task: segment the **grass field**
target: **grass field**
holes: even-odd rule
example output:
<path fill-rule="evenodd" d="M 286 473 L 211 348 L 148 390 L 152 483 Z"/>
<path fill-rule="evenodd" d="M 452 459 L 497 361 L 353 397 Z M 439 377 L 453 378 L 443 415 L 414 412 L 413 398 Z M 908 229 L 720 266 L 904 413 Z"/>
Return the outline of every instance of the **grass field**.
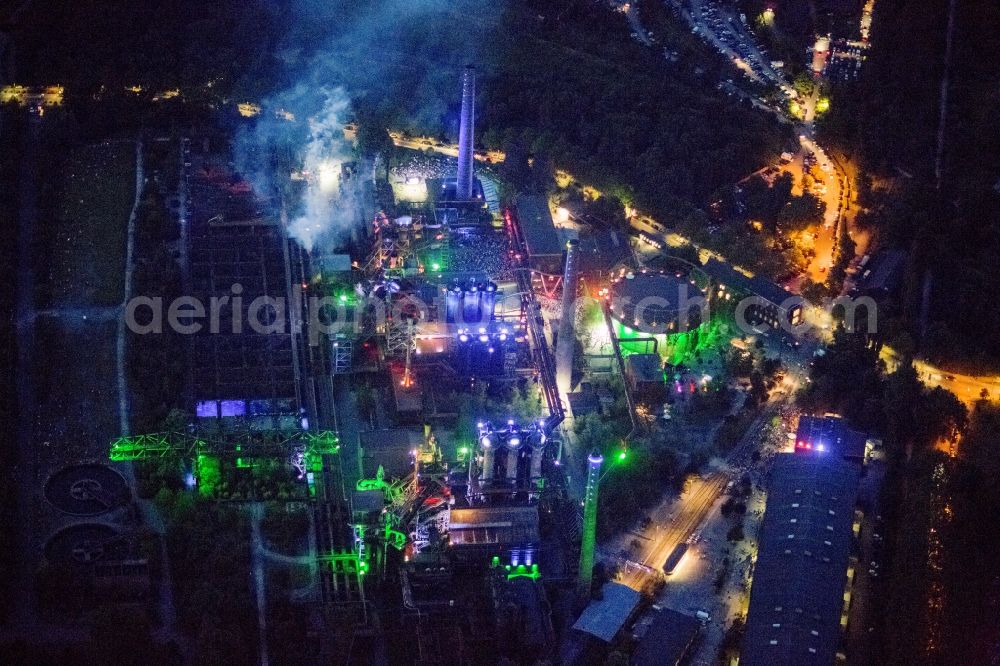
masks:
<path fill-rule="evenodd" d="M 128 220 L 135 196 L 135 151 L 133 141 L 116 141 L 78 148 L 69 152 L 55 171 L 57 178 L 52 182 L 55 199 L 52 203 L 53 218 L 48 223 L 49 252 L 47 256 L 49 299 L 52 305 L 99 306 L 120 304 L 123 299 Z"/>
<path fill-rule="evenodd" d="M 36 322 L 36 355 L 35 384 L 38 406 L 35 438 L 39 445 L 38 457 L 43 466 L 83 458 L 101 458 L 106 456 L 108 443 L 119 431 L 118 419 L 115 344 L 116 323 L 112 321 L 102 323 L 58 320 L 41 316 Z"/>

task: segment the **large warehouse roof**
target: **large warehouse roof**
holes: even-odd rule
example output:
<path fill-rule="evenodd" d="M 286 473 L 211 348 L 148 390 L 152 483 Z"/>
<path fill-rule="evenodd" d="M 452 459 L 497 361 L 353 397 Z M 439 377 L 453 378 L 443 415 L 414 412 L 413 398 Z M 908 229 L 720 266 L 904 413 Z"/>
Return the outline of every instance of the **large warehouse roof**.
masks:
<path fill-rule="evenodd" d="M 834 456 L 821 457 L 781 454 L 776 457 L 768 483 L 768 498 L 751 592 L 746 628 L 740 659 L 741 666 L 789 666 L 830 665 L 834 663 L 841 636 L 840 620 L 852 539 L 853 514 L 859 476 L 857 467 Z"/>
<path fill-rule="evenodd" d="M 521 195 L 516 198 L 517 219 L 527 247 L 528 254 L 532 257 L 561 255 L 564 249 L 557 235 L 546 197 L 542 195 Z"/>
<path fill-rule="evenodd" d="M 775 305 L 780 306 L 788 299 L 797 297 L 779 285 L 759 275 L 748 277 L 735 269 L 729 264 L 710 257 L 702 268 L 713 281 L 722 283 L 730 288 L 756 295 Z"/>
<path fill-rule="evenodd" d="M 676 666 L 683 661 L 700 629 L 701 623 L 696 618 L 674 610 L 665 608 L 655 612 L 632 657 L 631 666 Z"/>
<path fill-rule="evenodd" d="M 608 582 L 603 585 L 601 598 L 590 603 L 573 626 L 574 629 L 587 633 L 605 642 L 610 643 L 627 621 L 637 606 L 641 597 L 640 593 L 620 583 Z"/>

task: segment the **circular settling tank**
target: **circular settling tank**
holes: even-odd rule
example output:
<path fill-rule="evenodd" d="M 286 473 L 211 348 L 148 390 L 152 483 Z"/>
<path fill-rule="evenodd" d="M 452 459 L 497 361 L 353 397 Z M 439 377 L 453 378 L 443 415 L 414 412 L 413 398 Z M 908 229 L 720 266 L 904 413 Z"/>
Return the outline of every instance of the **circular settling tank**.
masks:
<path fill-rule="evenodd" d="M 101 514 L 129 501 L 130 495 L 126 481 L 118 472 L 105 465 L 97 464 L 79 464 L 63 468 L 50 476 L 44 487 L 45 496 L 56 508 L 65 513 L 80 516 L 89 516 Z"/>
<path fill-rule="evenodd" d="M 114 528 L 108 525 L 97 523 L 84 523 L 67 527 L 55 533 L 46 543 L 45 553 L 48 560 L 64 564 L 88 564 L 104 559 L 111 560 L 122 556 L 125 546 Z"/>

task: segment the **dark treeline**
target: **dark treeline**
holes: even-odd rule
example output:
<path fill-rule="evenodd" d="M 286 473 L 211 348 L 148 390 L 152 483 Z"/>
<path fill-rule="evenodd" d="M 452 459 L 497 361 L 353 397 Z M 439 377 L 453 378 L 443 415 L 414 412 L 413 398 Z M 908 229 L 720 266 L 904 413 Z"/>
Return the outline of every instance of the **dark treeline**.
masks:
<path fill-rule="evenodd" d="M 115 91 L 136 85 L 157 90 L 176 88 L 188 90 L 217 88 L 220 98 L 236 85 L 251 88 L 257 83 L 264 83 L 278 71 L 276 45 L 281 33 L 279 20 L 288 2 L 245 2 L 241 0 L 221 0 L 207 3 L 194 0 L 155 0 L 148 2 L 81 0 L 69 3 L 58 0 L 39 0 L 28 4 L 10 28 L 13 38 L 8 57 L 13 59 L 16 81 L 32 85 L 60 84 L 84 96 L 103 90 Z"/>
<path fill-rule="evenodd" d="M 359 116 L 413 131 L 453 138 L 457 131 L 458 77 L 463 64 L 474 61 L 480 69 L 480 144 L 492 148 L 517 148 L 571 172 L 668 221 L 680 221 L 708 202 L 712 194 L 775 157 L 786 138 L 766 115 L 732 102 L 714 89 L 716 81 L 732 74 L 720 56 L 693 42 L 678 23 L 666 43 L 682 56 L 668 68 L 659 47 L 647 49 L 630 39 L 626 20 L 603 5 L 562 0 L 512 0 L 500 5 L 472 0 L 451 3 L 386 1 L 361 8 L 354 3 L 309 1 L 193 3 L 189 1 L 129 3 L 80 2 L 66 8 L 51 0 L 39 0 L 28 7 L 12 30 L 16 81 L 32 84 L 64 84 L 77 101 L 99 95 L 103 104 L 114 103 L 111 116 L 136 114 L 130 103 L 118 101 L 126 87 L 139 85 L 151 92 L 180 88 L 185 99 L 215 104 L 236 99 L 262 100 L 278 90 L 342 85 L 353 99 Z"/>
<path fill-rule="evenodd" d="M 1000 312 L 994 306 L 992 291 L 1000 279 L 1000 264 L 994 259 L 1000 251 L 1000 132 L 1000 69 L 995 52 L 995 36 L 1000 30 L 1000 6 L 987 0 L 957 3 L 949 77 L 945 128 L 941 142 L 940 180 L 937 173 L 942 80 L 945 70 L 945 46 L 949 2 L 945 0 L 917 3 L 889 0 L 877 3 L 870 56 L 858 85 L 835 90 L 833 107 L 823 130 L 848 153 L 853 153 L 867 174 L 859 185 L 860 202 L 870 210 L 858 217 L 859 223 L 874 228 L 884 245 L 903 247 L 911 253 L 904 296 L 903 321 L 890 334 L 917 342 L 922 354 L 981 374 L 1000 363 Z M 931 288 L 926 317 L 921 307 L 926 283 Z"/>

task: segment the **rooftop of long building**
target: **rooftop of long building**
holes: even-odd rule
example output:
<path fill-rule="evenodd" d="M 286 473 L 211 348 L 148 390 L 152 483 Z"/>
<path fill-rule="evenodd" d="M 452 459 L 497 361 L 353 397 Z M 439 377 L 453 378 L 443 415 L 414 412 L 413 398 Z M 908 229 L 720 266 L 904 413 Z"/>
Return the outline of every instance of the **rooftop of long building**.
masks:
<path fill-rule="evenodd" d="M 778 454 L 767 482 L 768 495 L 740 660 L 741 666 L 800 666 L 833 664 L 841 639 L 841 618 L 848 565 L 853 541 L 852 524 L 860 471 L 857 467 L 835 456 L 822 457 Z"/>

